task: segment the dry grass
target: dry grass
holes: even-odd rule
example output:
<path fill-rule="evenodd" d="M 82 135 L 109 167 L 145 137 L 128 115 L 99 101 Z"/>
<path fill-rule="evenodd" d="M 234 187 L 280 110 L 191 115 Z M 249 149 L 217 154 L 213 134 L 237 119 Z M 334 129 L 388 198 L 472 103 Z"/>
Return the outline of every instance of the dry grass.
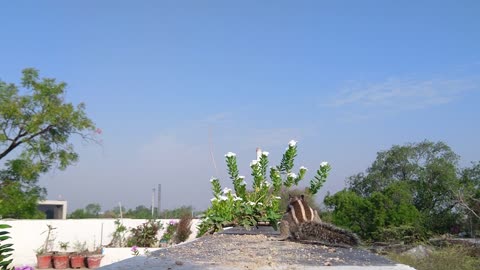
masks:
<path fill-rule="evenodd" d="M 410 255 L 402 254 L 396 254 L 392 253 L 387 256 L 394 261 L 411 266 L 418 270 L 471 270 L 480 269 L 480 258 L 475 255 L 474 249 L 458 245 L 453 245 L 436 249 L 427 256 L 420 259 L 415 258 Z"/>

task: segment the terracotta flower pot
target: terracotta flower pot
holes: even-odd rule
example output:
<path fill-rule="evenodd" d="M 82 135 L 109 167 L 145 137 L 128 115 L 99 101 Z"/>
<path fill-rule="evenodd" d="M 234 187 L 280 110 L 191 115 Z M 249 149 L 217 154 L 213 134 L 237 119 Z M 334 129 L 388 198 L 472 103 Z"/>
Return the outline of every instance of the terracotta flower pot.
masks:
<path fill-rule="evenodd" d="M 40 269 L 47 269 L 52 267 L 52 255 L 50 254 L 39 254 L 41 255 L 37 255 L 37 268 Z"/>
<path fill-rule="evenodd" d="M 68 254 L 62 253 L 57 253 L 52 256 L 53 262 L 53 267 L 56 269 L 65 269 L 69 267 L 69 258 Z"/>
<path fill-rule="evenodd" d="M 81 268 L 85 268 L 85 255 L 79 254 L 71 254 L 70 257 L 70 267 L 76 269 Z"/>
<path fill-rule="evenodd" d="M 88 255 L 87 258 L 87 267 L 90 269 L 94 269 L 100 267 L 100 264 L 103 257 L 104 256 L 100 254 L 96 254 L 94 255 Z"/>

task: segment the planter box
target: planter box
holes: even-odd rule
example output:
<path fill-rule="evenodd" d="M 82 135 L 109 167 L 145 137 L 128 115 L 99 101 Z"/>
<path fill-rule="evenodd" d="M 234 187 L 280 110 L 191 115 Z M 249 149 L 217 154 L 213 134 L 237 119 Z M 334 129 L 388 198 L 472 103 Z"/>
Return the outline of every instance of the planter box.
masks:
<path fill-rule="evenodd" d="M 96 254 L 94 255 L 87 255 L 86 259 L 87 263 L 87 267 L 90 269 L 95 269 L 99 267 L 100 267 L 101 261 L 103 257 L 104 256 L 100 254 Z"/>
<path fill-rule="evenodd" d="M 40 255 L 37 255 L 37 268 L 40 269 L 45 269 L 52 268 L 52 255 L 50 254 L 44 254 Z"/>
<path fill-rule="evenodd" d="M 52 256 L 53 266 L 56 269 L 65 269 L 69 267 L 69 255 L 67 254 L 55 254 Z"/>
<path fill-rule="evenodd" d="M 85 255 L 77 254 L 71 254 L 70 257 L 70 267 L 74 269 L 83 268 L 85 268 Z"/>

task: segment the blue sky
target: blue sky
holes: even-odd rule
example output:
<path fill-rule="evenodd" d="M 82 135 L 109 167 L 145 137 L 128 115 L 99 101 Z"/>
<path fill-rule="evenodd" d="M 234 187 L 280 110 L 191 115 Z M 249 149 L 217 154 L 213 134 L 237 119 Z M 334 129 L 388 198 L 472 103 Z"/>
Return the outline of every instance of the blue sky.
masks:
<path fill-rule="evenodd" d="M 120 202 L 125 206 L 150 205 L 151 189 L 161 182 L 163 191 L 162 207 L 170 208 L 193 204 L 196 209 L 206 209 L 211 197 L 209 178 L 216 175 L 229 187 L 222 155 L 229 151 L 237 152 L 241 174 L 250 175 L 248 164 L 255 156 L 255 147 L 271 152 L 272 164 L 276 164 L 290 139 L 298 140 L 299 154 L 296 165 L 310 167 L 309 180 L 321 161 L 329 161 L 334 169 L 317 199 L 321 201 L 326 191 L 335 192 L 343 188 L 345 177 L 364 170 L 373 162 L 377 152 L 398 144 L 427 140 L 447 142 L 461 158 L 464 166 L 480 159 L 479 127 L 480 77 L 480 3 L 475 1 L 236 1 L 73 1 L 8 1 L 1 6 L 0 80 L 18 83 L 22 68 L 35 67 L 46 77 L 54 77 L 69 84 L 66 99 L 74 103 L 86 102 L 88 114 L 103 131 L 101 146 L 76 142 L 81 161 L 64 171 L 55 171 L 43 176 L 40 183 L 48 188 L 50 199 L 67 199 L 71 210 L 96 201 L 108 210 Z M 214 168 L 210 154 L 211 145 L 218 170 Z"/>

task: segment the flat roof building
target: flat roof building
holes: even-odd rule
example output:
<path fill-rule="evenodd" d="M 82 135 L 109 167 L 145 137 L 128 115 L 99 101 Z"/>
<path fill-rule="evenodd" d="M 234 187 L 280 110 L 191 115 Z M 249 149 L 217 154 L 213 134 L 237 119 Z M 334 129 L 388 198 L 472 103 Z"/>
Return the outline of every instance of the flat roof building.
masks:
<path fill-rule="evenodd" d="M 67 213 L 67 201 L 53 200 L 46 200 L 44 201 L 40 201 L 38 204 L 38 210 L 44 212 L 46 215 L 46 219 L 66 219 Z"/>

